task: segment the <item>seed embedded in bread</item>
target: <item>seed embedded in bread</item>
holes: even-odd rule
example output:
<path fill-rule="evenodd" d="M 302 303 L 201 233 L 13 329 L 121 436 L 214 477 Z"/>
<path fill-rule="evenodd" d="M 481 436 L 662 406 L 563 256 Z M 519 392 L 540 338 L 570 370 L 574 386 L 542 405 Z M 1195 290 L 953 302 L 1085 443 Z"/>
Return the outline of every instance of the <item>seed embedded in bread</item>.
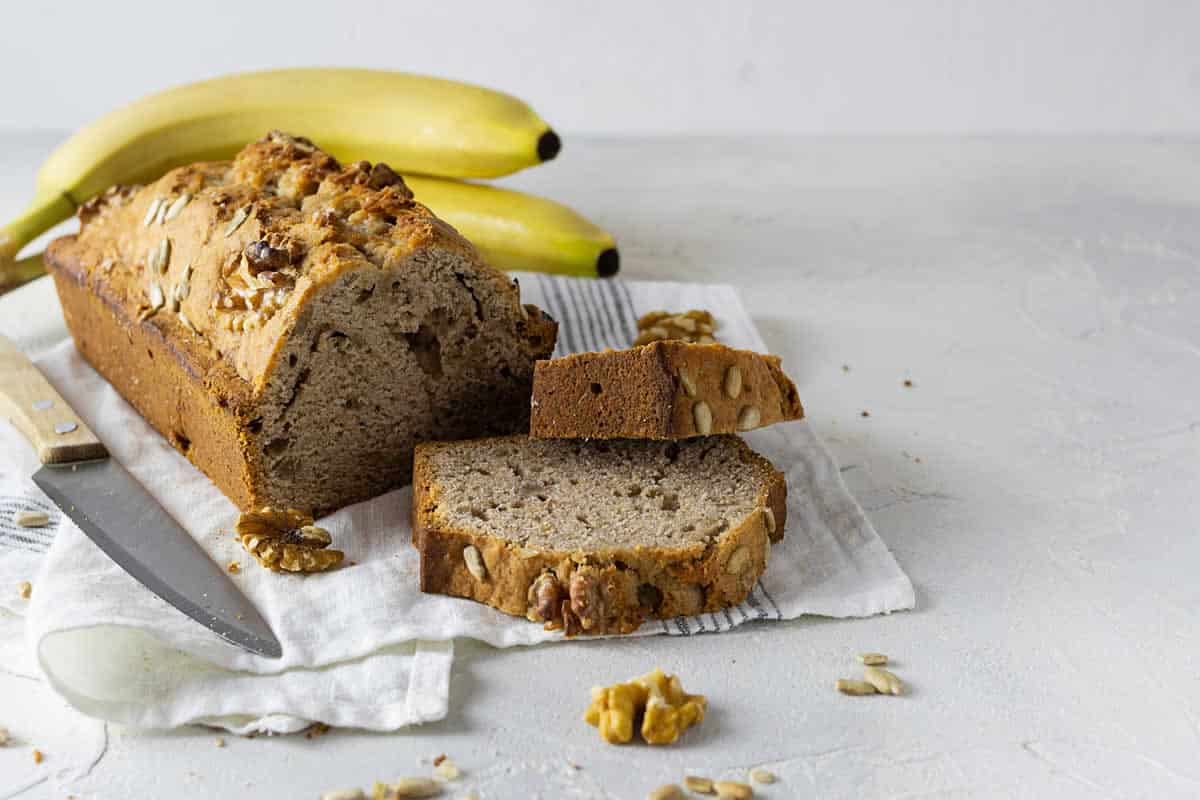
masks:
<path fill-rule="evenodd" d="M 686 369 L 681 367 L 677 372 L 680 383 L 684 390 L 685 394 L 689 397 L 695 397 L 697 393 L 697 388 L 695 383 Z"/>
<path fill-rule="evenodd" d="M 740 410 L 737 422 L 738 431 L 747 431 L 758 427 L 761 420 L 761 415 L 759 409 L 754 406 L 746 406 Z"/>
<path fill-rule="evenodd" d="M 724 393 L 731 399 L 736 399 L 740 396 L 742 389 L 742 374 L 740 368 L 735 364 L 728 367 L 725 374 L 723 382 Z"/>
<path fill-rule="evenodd" d="M 731 555 L 727 563 L 726 571 L 730 574 L 740 574 L 746 570 L 750 564 L 750 550 L 744 546 L 738 546 Z"/>
<path fill-rule="evenodd" d="M 710 435 L 712 431 L 713 417 L 712 412 L 708 404 L 704 400 L 700 400 L 693 406 L 693 417 L 697 433 L 703 436 Z"/>
<path fill-rule="evenodd" d="M 763 514 L 766 528 L 769 534 L 774 534 L 777 529 L 776 519 L 773 510 L 768 507 L 763 509 Z"/>
<path fill-rule="evenodd" d="M 477 580 L 482 581 L 486 579 L 487 571 L 482 555 L 478 549 L 473 545 L 467 545 L 463 551 L 463 558 L 468 570 Z"/>

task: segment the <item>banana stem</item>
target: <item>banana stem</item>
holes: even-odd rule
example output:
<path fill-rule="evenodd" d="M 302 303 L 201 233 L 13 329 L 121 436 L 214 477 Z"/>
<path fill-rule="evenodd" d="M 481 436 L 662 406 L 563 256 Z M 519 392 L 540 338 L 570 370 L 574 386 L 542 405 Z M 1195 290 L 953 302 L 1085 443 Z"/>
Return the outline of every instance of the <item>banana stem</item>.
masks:
<path fill-rule="evenodd" d="M 41 254 L 19 260 L 15 257 L 24 246 L 55 225 L 71 216 L 75 210 L 75 204 L 65 193 L 39 194 L 21 215 L 0 230 L 0 287 L 10 288 L 30 280 L 41 272 Z"/>

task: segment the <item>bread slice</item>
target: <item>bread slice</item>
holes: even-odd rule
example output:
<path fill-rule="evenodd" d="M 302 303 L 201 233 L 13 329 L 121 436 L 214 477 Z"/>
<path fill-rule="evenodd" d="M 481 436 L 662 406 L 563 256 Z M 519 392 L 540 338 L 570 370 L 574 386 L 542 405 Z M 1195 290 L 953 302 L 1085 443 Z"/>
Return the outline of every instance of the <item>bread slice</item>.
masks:
<path fill-rule="evenodd" d="M 667 618 L 717 610 L 743 601 L 767 565 L 771 541 L 782 537 L 786 518 L 786 483 L 783 475 L 736 436 L 714 436 L 678 442 L 552 440 L 515 436 L 418 445 L 414 462 L 413 538 L 420 555 L 421 590 L 469 598 L 576 635 L 633 632 L 646 618 Z"/>
<path fill-rule="evenodd" d="M 668 340 L 623 350 L 583 353 L 537 362 L 534 372 L 530 434 L 540 438 L 628 438 L 673 439 L 744 431 L 804 416 L 795 386 L 782 371 L 779 358 L 717 344 L 697 344 Z"/>
<path fill-rule="evenodd" d="M 202 470 L 242 510 L 266 506 L 328 511 L 408 483 L 416 442 L 526 431 L 533 363 L 553 350 L 556 325 L 532 306 L 523 306 L 515 283 L 485 263 L 470 244 L 416 201 L 402 179 L 383 164 L 340 164 L 305 139 L 274 133 L 244 149 L 232 162 L 199 163 L 173 170 L 149 186 L 116 188 L 81 207 L 81 233 L 53 241 L 46 255 L 71 333 L 80 352 L 168 441 Z"/>

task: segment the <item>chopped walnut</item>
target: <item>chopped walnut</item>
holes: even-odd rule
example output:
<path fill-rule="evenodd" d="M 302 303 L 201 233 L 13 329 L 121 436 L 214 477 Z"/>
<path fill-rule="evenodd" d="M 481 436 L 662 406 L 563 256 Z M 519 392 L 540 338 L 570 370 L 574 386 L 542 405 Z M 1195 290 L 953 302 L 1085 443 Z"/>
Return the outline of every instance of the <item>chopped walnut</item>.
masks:
<path fill-rule="evenodd" d="M 585 721 L 598 728 L 602 738 L 613 745 L 631 742 L 636 717 L 641 713 L 642 721 L 640 729 L 642 737 L 648 744 L 670 744 L 675 742 L 687 728 L 702 721 L 706 710 L 705 696 L 685 693 L 677 676 L 669 676 L 657 668 L 650 673 L 627 683 L 593 689 L 591 704 L 585 714 Z"/>
<path fill-rule="evenodd" d="M 673 744 L 687 728 L 702 721 L 706 707 L 706 699 L 701 695 L 690 695 L 685 693 L 677 676 L 668 676 L 658 668 L 638 680 L 647 688 L 648 696 L 641 729 L 643 738 L 650 744 Z"/>
<path fill-rule="evenodd" d="M 345 556 L 342 551 L 327 549 L 333 540 L 327 531 L 313 525 L 313 517 L 308 513 L 294 509 L 284 511 L 265 507 L 259 511 L 242 514 L 236 525 L 236 534 L 243 547 L 263 566 L 271 570 L 308 573 L 326 571 L 340 564 Z"/>
<path fill-rule="evenodd" d="M 532 621 L 543 621 L 547 629 L 557 628 L 561 623 L 559 612 L 562 605 L 562 586 L 553 572 L 544 572 L 531 584 L 527 593 L 527 599 L 529 606 L 526 617 Z"/>
<path fill-rule="evenodd" d="M 695 309 L 673 314 L 666 311 L 652 311 L 638 319 L 638 335 L 633 345 L 638 346 L 661 340 L 681 340 L 686 342 L 706 344 L 716 342 L 712 335 L 716 326 L 713 316 L 709 311 Z"/>

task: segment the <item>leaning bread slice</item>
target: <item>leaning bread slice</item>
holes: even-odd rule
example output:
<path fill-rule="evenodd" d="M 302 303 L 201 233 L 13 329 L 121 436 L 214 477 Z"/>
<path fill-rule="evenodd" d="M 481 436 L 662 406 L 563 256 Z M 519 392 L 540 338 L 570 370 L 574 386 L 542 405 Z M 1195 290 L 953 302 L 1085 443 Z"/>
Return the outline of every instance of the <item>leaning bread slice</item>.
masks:
<path fill-rule="evenodd" d="M 420 584 L 422 591 L 469 598 L 576 635 L 633 632 L 646 618 L 667 618 L 717 610 L 743 601 L 767 565 L 771 541 L 781 539 L 786 519 L 786 485 L 783 475 L 736 436 L 715 436 L 676 442 L 641 440 L 585 441 L 508 437 L 418 444 L 414 459 L 413 538 L 420 555 Z"/>
<path fill-rule="evenodd" d="M 668 340 L 623 350 L 583 353 L 536 362 L 531 405 L 531 435 L 540 438 L 629 438 L 676 439 L 749 430 L 804 416 L 795 386 L 782 371 L 779 358 L 717 344 L 697 344 Z"/>

